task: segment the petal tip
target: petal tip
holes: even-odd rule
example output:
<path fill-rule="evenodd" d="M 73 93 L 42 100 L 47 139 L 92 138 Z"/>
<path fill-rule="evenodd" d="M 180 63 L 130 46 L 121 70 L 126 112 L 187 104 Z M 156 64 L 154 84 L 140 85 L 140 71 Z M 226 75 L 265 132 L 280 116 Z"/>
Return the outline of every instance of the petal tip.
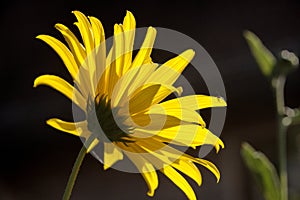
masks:
<path fill-rule="evenodd" d="M 43 38 L 43 35 L 39 35 L 34 38 L 41 39 Z"/>
<path fill-rule="evenodd" d="M 105 170 L 109 169 L 109 166 L 104 164 L 103 167 L 104 171 Z"/>
<path fill-rule="evenodd" d="M 48 119 L 46 122 L 46 124 L 51 126 L 52 123 L 53 125 L 53 119 Z"/>
<path fill-rule="evenodd" d="M 33 87 L 34 88 L 36 88 L 39 84 L 39 77 L 38 77 L 34 80 Z"/>
<path fill-rule="evenodd" d="M 126 10 L 126 15 L 131 16 L 133 16 L 132 12 L 128 10 Z"/>
<path fill-rule="evenodd" d="M 153 197 L 154 195 L 154 190 L 149 190 L 147 193 L 148 196 Z"/>
<path fill-rule="evenodd" d="M 157 32 L 155 28 L 151 26 L 149 26 L 148 29 L 148 31 L 154 32 L 152 33 L 156 35 L 156 31 Z"/>

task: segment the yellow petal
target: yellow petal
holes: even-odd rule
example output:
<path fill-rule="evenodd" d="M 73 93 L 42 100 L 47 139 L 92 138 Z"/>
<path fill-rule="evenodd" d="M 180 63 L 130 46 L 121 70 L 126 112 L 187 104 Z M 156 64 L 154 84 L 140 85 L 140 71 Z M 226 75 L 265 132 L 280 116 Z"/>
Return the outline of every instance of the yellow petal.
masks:
<path fill-rule="evenodd" d="M 148 171 L 146 172 L 142 172 L 142 175 L 147 184 L 149 189 L 147 193 L 148 196 L 153 197 L 155 191 L 158 186 L 158 180 L 156 171 L 151 171 L 150 172 L 151 168 L 149 170 L 149 166 L 153 166 L 149 163 L 146 163 L 142 169 L 142 171 Z M 144 169 L 145 168 L 147 169 Z"/>
<path fill-rule="evenodd" d="M 171 116 L 162 114 L 146 114 L 140 113 L 142 114 L 138 114 L 131 117 L 133 123 L 134 122 L 135 123 L 134 127 L 136 128 L 140 128 L 146 130 L 154 130 L 158 131 L 164 129 L 165 129 L 176 126 L 190 124 L 194 124 L 193 122 L 189 122 L 180 120 L 180 119 L 175 116 Z"/>
<path fill-rule="evenodd" d="M 118 161 L 123 159 L 123 154 L 119 148 L 115 144 L 111 143 L 106 143 L 105 141 L 104 146 L 104 164 L 103 162 L 104 170 L 105 170 L 109 168 L 115 163 Z"/>
<path fill-rule="evenodd" d="M 164 107 L 159 104 L 156 104 L 151 107 L 149 111 L 146 112 L 146 114 L 163 114 L 176 117 L 181 120 L 188 122 L 196 123 L 201 125 L 201 126 L 205 127 L 206 125 L 200 114 L 193 110 L 191 110 L 183 108 L 172 108 L 164 109 Z"/>
<path fill-rule="evenodd" d="M 186 124 L 188 125 L 173 126 L 175 127 L 166 128 L 161 130 L 151 130 L 139 128 L 134 129 L 134 135 L 136 135 L 136 137 L 149 137 L 154 136 L 152 137 L 156 138 L 162 142 L 166 142 L 178 145 L 189 146 L 194 148 L 201 145 L 208 144 L 215 146 L 215 147 L 218 151 L 221 145 L 222 149 L 224 146 L 223 142 L 216 136 L 207 129 L 202 127 L 198 125 L 190 124 Z"/>
<path fill-rule="evenodd" d="M 78 71 L 78 67 L 74 58 L 72 54 L 68 48 L 61 42 L 55 38 L 47 35 L 41 35 L 37 36 L 37 38 L 42 40 L 52 47 L 61 58 L 65 65 L 74 80 L 76 78 Z"/>
<path fill-rule="evenodd" d="M 151 106 L 158 103 L 164 99 L 169 95 L 174 92 L 176 92 L 180 95 L 182 91 L 182 88 L 175 88 L 172 86 L 165 85 L 153 83 L 149 83 L 149 84 L 143 86 L 134 93 L 129 101 L 129 111 L 131 115 L 145 110 Z"/>
<path fill-rule="evenodd" d="M 135 145 L 138 145 L 149 153 L 147 154 L 149 155 L 145 154 L 143 155 L 148 158 L 151 163 L 155 165 L 158 169 L 160 169 L 167 165 L 170 165 L 178 170 L 179 170 L 187 175 L 193 179 L 199 185 L 201 184 L 202 178 L 200 173 L 198 169 L 190 160 L 182 159 L 181 158 L 182 154 L 185 154 L 167 145 L 157 141 L 152 138 L 148 138 L 150 139 L 142 140 L 138 140 Z"/>
<path fill-rule="evenodd" d="M 103 26 L 100 20 L 94 17 L 88 17 L 91 23 L 92 31 L 94 39 L 95 48 L 99 47 L 101 43 L 105 41 L 105 35 Z"/>
<path fill-rule="evenodd" d="M 83 42 L 86 49 L 86 53 L 87 55 L 84 65 L 83 63 L 83 67 L 86 67 L 87 71 L 89 72 L 90 86 L 93 95 L 95 93 L 96 89 L 96 84 L 97 80 L 95 75 L 97 66 L 96 65 L 96 53 L 98 53 L 94 50 L 95 48 L 94 38 L 93 29 L 87 17 L 82 13 L 78 11 L 73 11 L 73 12 L 76 17 L 78 21 L 75 24 L 78 28 L 82 37 Z"/>
<path fill-rule="evenodd" d="M 130 11 L 126 11 L 126 16 L 124 18 L 123 23 L 124 31 L 132 30 L 135 29 L 136 25 L 136 23 L 135 19 L 133 15 Z"/>
<path fill-rule="evenodd" d="M 151 75 L 146 82 L 156 82 L 168 85 L 173 85 L 173 84 L 181 74 L 182 72 L 192 59 L 196 53 L 192 50 L 187 50 L 182 53 L 176 57 L 168 61 L 161 66 L 153 73 Z"/>
<path fill-rule="evenodd" d="M 170 164 L 171 166 L 174 162 L 175 163 L 183 165 L 187 164 L 191 166 L 185 166 L 186 170 L 182 171 L 183 173 L 187 174 L 188 176 L 192 176 L 192 174 L 189 175 L 186 173 L 193 173 L 197 174 L 196 170 L 197 171 L 195 166 L 190 163 L 194 162 L 199 164 L 205 167 L 211 171 L 216 177 L 218 182 L 220 178 L 220 174 L 219 171 L 216 166 L 212 163 L 206 160 L 198 158 L 195 158 L 176 149 L 153 138 L 144 138 L 146 139 L 136 141 L 136 145 L 137 145 L 152 155 L 157 157 L 166 164 Z M 201 174 L 199 175 L 193 175 L 195 179 L 194 179 L 200 186 L 202 181 Z M 160 163 L 156 164 L 159 161 L 152 159 L 153 164 L 155 164 L 159 167 L 156 168 L 158 168 L 162 165 L 158 164 Z M 177 163 L 184 160 L 185 164 L 179 163 L 181 164 Z M 192 172 L 193 170 L 188 168 L 190 168 L 190 167 L 194 168 L 194 172 Z M 181 171 L 178 167 L 177 169 Z"/>
<path fill-rule="evenodd" d="M 82 137 L 87 138 L 89 137 L 91 133 L 88 131 L 87 126 L 87 121 L 75 122 L 67 122 L 56 118 L 52 118 L 52 119 L 47 120 L 47 124 L 58 130 L 72 134 L 78 136 Z"/>
<path fill-rule="evenodd" d="M 121 107 L 130 100 L 129 99 L 129 98 L 133 91 L 137 89 L 139 87 L 141 87 L 145 80 L 145 77 L 149 75 L 157 66 L 157 64 L 145 64 L 140 67 L 138 67 L 132 68 L 123 75 L 119 80 L 115 86 L 112 96 L 112 105 L 115 106 L 119 105 Z"/>
<path fill-rule="evenodd" d="M 192 200 L 196 200 L 196 198 L 195 194 L 193 190 L 187 181 L 174 169 L 170 166 L 166 166 L 163 168 L 159 170 L 164 174 L 175 184 L 185 193 L 188 198 L 188 199 Z"/>
<path fill-rule="evenodd" d="M 105 79 L 105 73 L 104 73 L 106 65 L 106 46 L 104 29 L 102 23 L 97 18 L 93 17 L 89 17 L 89 19 L 91 23 L 95 46 L 94 55 L 95 53 L 94 60 L 95 58 L 96 67 L 94 73 L 94 77 L 91 79 L 94 81 L 93 85 L 98 87 L 97 88 L 97 94 L 105 94 L 103 85 L 104 83 L 100 81 L 103 76 Z"/>
<path fill-rule="evenodd" d="M 131 84 L 133 84 L 133 83 L 137 77 L 137 76 L 139 69 L 140 68 L 133 68 L 120 78 L 120 79 L 115 86 L 114 91 L 113 89 L 112 99 L 111 97 L 112 102 L 111 102 L 113 107 L 115 107 L 121 104 L 120 102 L 122 102 L 126 100 L 126 98 L 128 102 L 128 90 Z"/>
<path fill-rule="evenodd" d="M 153 138 L 144 138 L 146 139 L 136 140 L 135 144 L 141 149 L 148 153 L 146 154 L 141 154 L 147 158 L 157 169 L 164 167 L 164 164 L 170 164 L 174 162 L 178 159 L 179 159 L 183 152 L 177 150 L 172 147 L 169 147 L 168 144 L 165 144 Z"/>
<path fill-rule="evenodd" d="M 152 197 L 153 196 L 155 191 L 158 186 L 158 179 L 157 174 L 154 167 L 153 166 L 150 162 L 138 154 L 137 153 L 133 153 L 128 151 L 124 151 L 124 152 L 137 168 L 143 177 L 146 182 L 148 186 L 149 190 L 147 194 Z"/>
<path fill-rule="evenodd" d="M 90 72 L 87 68 L 82 67 L 80 70 L 80 72 L 74 81 L 74 83 L 76 86 L 76 87 L 80 92 L 85 99 L 92 98 L 96 97 L 94 96 L 95 94 L 93 90 L 91 80 L 92 82 L 90 75 L 91 70 Z"/>
<path fill-rule="evenodd" d="M 161 105 L 164 109 L 175 108 L 181 108 L 193 110 L 197 110 L 206 108 L 215 107 L 222 107 L 227 105 L 223 98 L 219 97 L 215 97 L 202 95 L 189 95 L 191 96 L 186 96 L 170 100 L 160 103 L 160 107 Z"/>
<path fill-rule="evenodd" d="M 123 21 L 124 36 L 125 46 L 124 59 L 123 74 L 127 72 L 131 65 L 132 59 L 132 51 L 134 42 L 135 32 L 136 22 L 134 17 L 132 13 L 128 11 L 127 11 L 126 15 Z"/>
<path fill-rule="evenodd" d="M 114 29 L 114 58 L 116 74 L 120 77 L 122 74 L 123 73 L 124 61 L 125 47 L 125 40 L 123 32 L 123 29 L 122 25 L 115 24 Z"/>
<path fill-rule="evenodd" d="M 63 94 L 72 101 L 84 111 L 86 110 L 86 101 L 82 96 L 76 89 L 63 79 L 57 76 L 51 75 L 42 75 L 35 79 L 34 83 L 34 87 L 36 87 L 39 85 L 45 85 L 49 86 Z"/>
<path fill-rule="evenodd" d="M 191 178 L 200 186 L 202 182 L 202 177 L 198 169 L 191 161 L 188 161 L 180 159 L 171 164 L 171 166 L 182 172 Z"/>
<path fill-rule="evenodd" d="M 91 32 L 92 28 L 91 25 L 88 20 L 86 16 L 82 13 L 78 11 L 73 11 L 73 13 L 76 17 L 78 21 L 75 24 L 78 28 L 82 37 L 83 42 L 86 49 L 87 55 L 88 55 L 93 51 L 95 46 L 94 45 L 94 41 L 93 36 Z"/>
<path fill-rule="evenodd" d="M 110 51 L 106 61 L 107 68 L 105 74 L 106 72 L 106 78 L 109 82 L 109 84 L 105 83 L 108 87 L 107 90 L 108 98 L 111 98 L 113 92 L 115 88 L 115 86 L 121 75 L 123 70 L 124 58 L 123 56 L 124 52 L 124 40 L 123 29 L 121 25 L 115 24 L 114 29 L 114 39 L 113 46 Z"/>
<path fill-rule="evenodd" d="M 62 24 L 57 24 L 56 23 L 55 28 L 61 32 L 67 42 L 70 49 L 75 59 L 78 66 L 80 67 L 84 62 L 86 57 L 86 53 L 85 50 L 76 37 L 67 27 Z"/>
<path fill-rule="evenodd" d="M 193 158 L 192 156 L 185 154 L 181 157 L 188 160 L 190 160 L 201 165 L 205 167 L 212 172 L 215 176 L 217 180 L 218 183 L 220 179 L 220 173 L 218 169 L 214 164 L 209 161 L 203 159 L 197 158 Z"/>
<path fill-rule="evenodd" d="M 143 85 L 148 77 L 149 77 L 149 74 L 152 74 L 158 66 L 158 64 L 154 63 L 147 63 L 138 68 L 139 70 L 137 75 L 131 85 L 129 85 L 128 91 L 128 95 L 130 95 Z M 137 68 L 133 68 L 131 69 L 135 69 Z"/>
<path fill-rule="evenodd" d="M 132 63 L 131 67 L 139 67 L 148 62 L 149 62 L 150 59 L 151 61 L 150 57 L 152 50 L 153 45 L 155 40 L 156 34 L 156 29 L 152 27 L 149 27 L 147 31 L 146 36 L 142 45 L 140 49 Z"/>

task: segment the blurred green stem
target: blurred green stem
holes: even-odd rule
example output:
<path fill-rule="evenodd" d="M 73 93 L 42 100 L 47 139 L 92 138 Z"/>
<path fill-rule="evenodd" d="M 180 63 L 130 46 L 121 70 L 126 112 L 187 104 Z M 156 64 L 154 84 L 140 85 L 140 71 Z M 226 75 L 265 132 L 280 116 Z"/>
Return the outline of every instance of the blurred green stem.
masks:
<path fill-rule="evenodd" d="M 90 136 L 82 147 L 79 153 L 73 166 L 72 171 L 67 184 L 63 197 L 63 200 L 69 200 L 71 196 L 72 191 L 81 165 L 85 156 L 87 152 L 87 150 L 86 146 L 89 147 L 96 137 Z"/>
<path fill-rule="evenodd" d="M 287 163 L 286 140 L 287 126 L 282 123 L 283 119 L 285 115 L 285 110 L 284 93 L 284 89 L 286 77 L 282 75 L 274 79 L 274 86 L 276 101 L 277 110 L 278 130 L 278 144 L 279 166 L 280 185 L 281 189 L 281 200 L 288 200 L 288 186 L 287 167 Z"/>

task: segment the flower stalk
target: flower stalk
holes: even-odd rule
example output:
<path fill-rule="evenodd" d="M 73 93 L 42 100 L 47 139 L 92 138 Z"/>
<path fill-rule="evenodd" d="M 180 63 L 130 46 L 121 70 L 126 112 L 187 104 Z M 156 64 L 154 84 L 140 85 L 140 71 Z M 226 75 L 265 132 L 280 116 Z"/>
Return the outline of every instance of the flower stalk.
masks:
<path fill-rule="evenodd" d="M 72 171 L 69 177 L 67 185 L 65 191 L 63 195 L 63 200 L 69 200 L 71 196 L 72 191 L 79 172 L 81 166 L 87 152 L 87 148 L 86 147 L 90 146 L 93 141 L 94 141 L 95 137 L 93 135 L 91 136 L 90 136 L 82 147 L 79 153 L 73 166 Z"/>
<path fill-rule="evenodd" d="M 281 200 L 287 200 L 288 198 L 288 187 L 287 166 L 287 156 L 286 147 L 287 149 L 286 142 L 287 132 L 288 126 L 283 123 L 283 120 L 285 116 L 285 112 L 284 93 L 284 89 L 286 77 L 282 75 L 274 79 L 273 84 L 275 96 L 276 105 L 277 109 L 277 115 L 278 131 L 277 129 L 278 137 L 278 148 L 279 170 L 280 186 L 281 194 Z"/>

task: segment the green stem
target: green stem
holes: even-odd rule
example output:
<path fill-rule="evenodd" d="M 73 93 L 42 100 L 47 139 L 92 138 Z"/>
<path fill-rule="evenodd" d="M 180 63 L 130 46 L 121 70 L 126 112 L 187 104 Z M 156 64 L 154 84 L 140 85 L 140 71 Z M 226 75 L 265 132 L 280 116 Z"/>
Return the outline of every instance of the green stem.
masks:
<path fill-rule="evenodd" d="M 80 169 L 80 167 L 87 152 L 87 150 L 86 146 L 89 147 L 92 142 L 93 142 L 95 138 L 92 136 L 91 135 L 82 147 L 79 153 L 73 166 L 72 171 L 67 184 L 63 197 L 63 200 L 69 200 L 75 183 L 76 179 L 78 175 L 78 173 Z"/>
<path fill-rule="evenodd" d="M 286 137 L 287 129 L 288 127 L 283 124 L 282 121 L 285 115 L 284 91 L 285 81 L 286 80 L 285 76 L 280 76 L 275 79 L 275 84 L 274 86 L 276 98 L 278 127 L 278 145 L 279 167 L 280 184 L 281 190 L 281 200 L 288 200 L 288 186 L 287 167 L 287 161 L 286 142 Z"/>

